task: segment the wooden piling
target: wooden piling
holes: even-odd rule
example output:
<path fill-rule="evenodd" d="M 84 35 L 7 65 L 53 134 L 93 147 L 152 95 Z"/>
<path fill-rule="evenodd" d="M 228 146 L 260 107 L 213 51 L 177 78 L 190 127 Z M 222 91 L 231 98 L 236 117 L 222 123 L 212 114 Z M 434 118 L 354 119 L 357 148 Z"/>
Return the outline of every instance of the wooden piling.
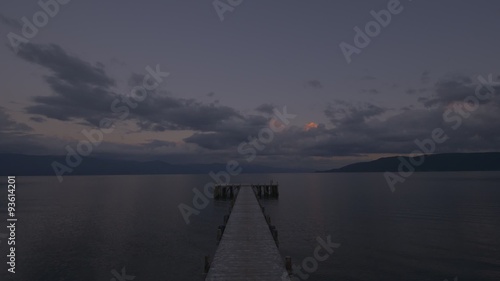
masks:
<path fill-rule="evenodd" d="M 217 245 L 218 245 L 222 237 L 222 230 L 223 229 L 219 228 L 217 230 L 217 239 L 216 237 Z"/>
<path fill-rule="evenodd" d="M 277 247 L 279 248 L 279 245 L 278 232 L 276 228 L 274 228 L 272 234 L 275 241 Z"/>
<path fill-rule="evenodd" d="M 206 274 L 209 272 L 210 266 L 210 256 L 205 256 L 204 259 L 204 268 L 203 273 Z"/>
<path fill-rule="evenodd" d="M 288 273 L 290 274 L 292 271 L 292 263 L 291 258 L 290 256 L 286 256 L 285 259 L 285 267 Z"/>
<path fill-rule="evenodd" d="M 214 189 L 214 199 L 217 200 L 220 198 L 220 186 L 218 185 L 216 185 Z"/>
<path fill-rule="evenodd" d="M 225 229 L 225 225 L 220 225 L 217 230 L 217 245 L 219 244 L 220 240 L 221 240 Z"/>
<path fill-rule="evenodd" d="M 265 215 L 265 218 L 268 225 L 272 224 L 271 223 L 271 219 L 269 215 Z"/>

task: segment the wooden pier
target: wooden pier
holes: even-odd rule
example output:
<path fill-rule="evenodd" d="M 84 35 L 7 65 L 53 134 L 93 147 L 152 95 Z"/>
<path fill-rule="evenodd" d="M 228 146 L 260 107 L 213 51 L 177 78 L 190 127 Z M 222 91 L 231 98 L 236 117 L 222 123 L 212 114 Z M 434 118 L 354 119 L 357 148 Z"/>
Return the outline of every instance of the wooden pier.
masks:
<path fill-rule="evenodd" d="M 236 194 L 240 187 L 245 186 L 250 186 L 254 191 L 258 199 L 265 198 L 279 198 L 278 183 L 271 182 L 268 184 L 232 184 L 216 185 L 214 191 L 214 199 L 218 200 L 233 199 L 236 195 Z"/>
<path fill-rule="evenodd" d="M 219 227 L 218 234 L 219 246 L 211 263 L 206 256 L 205 263 L 206 280 L 213 281 L 238 281 L 242 280 L 277 281 L 290 281 L 289 272 L 291 265 L 288 256 L 286 265 L 278 250 L 278 233 L 275 227 L 270 224 L 270 218 L 264 214 L 264 209 L 257 200 L 258 196 L 278 197 L 278 184 L 271 184 L 264 185 L 244 184 L 225 186 L 218 186 L 221 198 L 225 188 L 228 195 L 231 191 L 236 198 L 228 216 L 224 217 L 225 225 Z"/>

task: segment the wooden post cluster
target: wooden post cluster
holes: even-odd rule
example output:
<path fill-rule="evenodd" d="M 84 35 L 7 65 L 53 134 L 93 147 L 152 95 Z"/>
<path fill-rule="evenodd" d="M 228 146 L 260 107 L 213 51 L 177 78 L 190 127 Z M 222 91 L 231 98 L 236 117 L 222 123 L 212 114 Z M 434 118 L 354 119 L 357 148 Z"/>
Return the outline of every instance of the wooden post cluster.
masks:
<path fill-rule="evenodd" d="M 264 198 L 268 198 L 277 199 L 279 196 L 278 183 L 273 183 L 272 179 L 269 184 L 256 184 L 252 185 L 254 191 L 259 199 Z"/>
<path fill-rule="evenodd" d="M 214 189 L 214 199 L 219 200 L 234 199 L 239 190 L 239 188 L 242 186 L 238 184 L 233 184 L 229 185 L 216 185 Z"/>

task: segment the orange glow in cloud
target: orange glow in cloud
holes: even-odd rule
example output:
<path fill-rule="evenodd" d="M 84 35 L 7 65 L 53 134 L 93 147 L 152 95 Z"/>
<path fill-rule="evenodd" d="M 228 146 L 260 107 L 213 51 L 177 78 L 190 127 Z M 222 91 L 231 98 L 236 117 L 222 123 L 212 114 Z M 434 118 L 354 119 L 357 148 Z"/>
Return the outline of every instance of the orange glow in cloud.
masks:
<path fill-rule="evenodd" d="M 318 124 L 314 122 L 309 122 L 311 123 L 306 124 L 304 129 L 307 131 L 311 129 L 319 127 L 318 126 Z"/>

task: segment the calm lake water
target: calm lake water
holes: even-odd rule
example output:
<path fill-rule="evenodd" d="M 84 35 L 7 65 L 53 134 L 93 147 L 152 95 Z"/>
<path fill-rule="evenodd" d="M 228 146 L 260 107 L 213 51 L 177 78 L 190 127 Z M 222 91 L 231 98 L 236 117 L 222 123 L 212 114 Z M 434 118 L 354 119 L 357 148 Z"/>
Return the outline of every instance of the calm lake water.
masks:
<path fill-rule="evenodd" d="M 263 183 L 273 179 L 280 184 L 280 200 L 263 200 L 264 204 L 278 230 L 281 254 L 291 256 L 294 263 L 301 264 L 304 258 L 312 256 L 317 245 L 316 238 L 331 236 L 331 241 L 342 244 L 327 260 L 320 262 L 316 271 L 309 274 L 308 280 L 408 280 L 428 281 L 461 280 L 500 280 L 500 173 L 461 173 L 416 173 L 392 193 L 380 173 L 354 174 L 252 174 L 233 177 L 233 182 Z M 213 201 L 186 225 L 178 209 L 180 203 L 192 205 L 193 188 L 201 188 L 211 179 L 206 175 L 160 175 L 156 176 L 84 176 L 66 177 L 61 185 L 55 177 L 17 177 L 17 254 L 16 275 L 8 274 L 6 265 L 7 241 L 0 238 L 0 280 L 101 281 L 114 280 L 113 270 L 120 272 L 125 266 L 127 275 L 135 277 L 134 281 L 177 280 L 202 280 L 202 262 L 204 254 L 214 256 L 216 231 L 228 209 L 229 202 Z M 3 183 L 0 190 L 1 233 L 6 233 L 6 187 Z"/>

